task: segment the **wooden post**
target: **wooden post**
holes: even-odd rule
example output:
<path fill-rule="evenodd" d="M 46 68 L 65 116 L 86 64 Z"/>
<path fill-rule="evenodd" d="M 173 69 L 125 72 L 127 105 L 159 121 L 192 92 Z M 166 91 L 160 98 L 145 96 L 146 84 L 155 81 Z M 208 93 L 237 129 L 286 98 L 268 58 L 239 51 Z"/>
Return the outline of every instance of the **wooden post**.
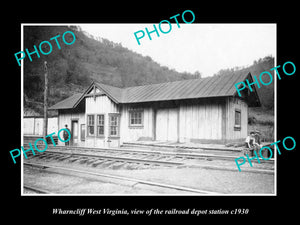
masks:
<path fill-rule="evenodd" d="M 47 127 L 48 117 L 47 113 L 48 107 L 47 100 L 48 102 L 48 76 L 47 63 L 45 60 L 44 64 L 45 78 L 44 98 L 44 118 L 43 135 L 44 139 L 46 139 L 47 133 Z"/>

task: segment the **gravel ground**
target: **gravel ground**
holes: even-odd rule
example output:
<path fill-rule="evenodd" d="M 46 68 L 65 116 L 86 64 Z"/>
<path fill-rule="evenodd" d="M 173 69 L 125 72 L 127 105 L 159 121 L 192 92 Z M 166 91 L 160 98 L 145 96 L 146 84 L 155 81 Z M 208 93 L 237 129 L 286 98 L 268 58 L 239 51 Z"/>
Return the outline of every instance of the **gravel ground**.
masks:
<path fill-rule="evenodd" d="M 134 178 L 183 186 L 228 194 L 274 194 L 274 174 L 268 174 L 240 172 L 236 169 L 235 171 L 217 170 L 198 168 L 189 168 L 137 169 L 133 170 L 101 168 L 97 167 L 94 168 L 85 164 L 75 163 L 67 163 L 63 161 L 57 161 L 54 160 L 46 162 L 50 165 L 82 169 L 89 171 L 130 177 Z M 24 183 L 38 186 L 48 191 L 50 186 L 55 193 L 78 194 L 147 194 L 154 195 L 160 193 L 162 190 L 145 190 L 144 188 L 132 187 L 132 184 L 127 185 L 121 184 L 115 184 L 96 181 L 92 179 L 87 182 L 86 177 L 76 177 L 61 175 L 40 173 L 27 171 L 25 167 L 24 172 Z M 42 163 L 46 161 L 33 157 L 23 162 Z M 214 160 L 214 165 L 224 165 L 224 160 L 217 163 Z M 225 164 L 231 163 L 225 160 Z M 206 161 L 207 165 L 212 162 Z M 175 194 L 178 192 L 172 192 L 171 194 Z M 248 167 L 245 163 L 244 168 Z M 166 192 L 161 193 L 166 195 Z"/>
<path fill-rule="evenodd" d="M 27 185 L 40 188 L 48 191 L 54 194 L 113 194 L 156 194 L 158 193 L 151 190 L 140 189 L 136 187 L 132 187 L 133 184 L 127 183 L 126 185 L 125 183 L 119 184 L 109 183 L 104 180 L 90 178 L 86 175 L 82 176 L 72 176 L 64 174 L 60 174 L 44 172 L 40 171 L 36 169 L 30 169 L 24 168 L 24 182 Z M 25 189 L 24 194 L 35 194 L 35 192 Z"/>
<path fill-rule="evenodd" d="M 266 193 L 274 193 L 274 176 L 272 175 L 249 173 L 241 173 L 229 171 L 211 170 L 203 169 L 188 168 L 184 169 L 167 169 L 152 171 L 154 170 L 135 170 L 130 172 L 130 176 L 141 178 L 147 177 L 147 179 L 180 185 L 190 187 L 211 191 L 229 194 L 240 194 L 253 193 L 257 194 Z M 127 171 L 123 171 L 114 171 L 115 174 L 125 175 L 129 175 Z"/>

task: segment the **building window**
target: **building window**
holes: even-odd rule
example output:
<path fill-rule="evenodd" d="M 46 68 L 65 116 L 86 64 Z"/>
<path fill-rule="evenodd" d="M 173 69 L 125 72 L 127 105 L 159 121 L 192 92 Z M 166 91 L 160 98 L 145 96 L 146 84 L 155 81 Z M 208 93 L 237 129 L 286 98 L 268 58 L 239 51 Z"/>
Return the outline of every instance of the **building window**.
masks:
<path fill-rule="evenodd" d="M 97 136 L 104 136 L 104 115 L 100 114 L 101 115 L 97 115 Z"/>
<path fill-rule="evenodd" d="M 119 137 L 119 115 L 117 114 L 109 114 L 109 136 L 112 137 Z"/>
<path fill-rule="evenodd" d="M 129 111 L 129 126 L 143 126 L 143 110 L 131 110 L 133 111 Z"/>
<path fill-rule="evenodd" d="M 239 109 L 235 109 L 235 119 L 234 130 L 238 130 L 237 131 L 241 130 L 241 111 Z"/>
<path fill-rule="evenodd" d="M 94 132 L 95 134 L 94 130 L 95 126 L 94 127 L 95 122 L 94 124 L 95 120 L 94 115 L 87 115 L 87 135 L 90 136 L 94 136 Z"/>

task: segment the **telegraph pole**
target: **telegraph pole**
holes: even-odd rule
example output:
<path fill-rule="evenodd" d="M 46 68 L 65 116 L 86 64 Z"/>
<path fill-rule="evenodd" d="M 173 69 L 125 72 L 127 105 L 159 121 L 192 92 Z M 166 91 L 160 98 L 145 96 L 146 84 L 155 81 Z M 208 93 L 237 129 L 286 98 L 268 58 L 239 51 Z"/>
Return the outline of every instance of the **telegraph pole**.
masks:
<path fill-rule="evenodd" d="M 46 141 L 47 131 L 47 127 L 48 117 L 47 113 L 48 107 L 47 101 L 48 103 L 48 76 L 47 63 L 48 62 L 44 61 L 44 65 L 45 79 L 44 97 L 44 120 L 43 133 L 43 137 Z"/>

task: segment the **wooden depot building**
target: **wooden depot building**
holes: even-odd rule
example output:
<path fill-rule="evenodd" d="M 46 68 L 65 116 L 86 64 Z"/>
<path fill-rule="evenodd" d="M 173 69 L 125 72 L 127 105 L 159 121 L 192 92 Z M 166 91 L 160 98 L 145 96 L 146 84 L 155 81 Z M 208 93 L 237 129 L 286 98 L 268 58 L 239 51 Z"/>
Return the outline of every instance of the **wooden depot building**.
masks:
<path fill-rule="evenodd" d="M 66 123 L 72 134 L 71 145 L 90 147 L 118 147 L 124 142 L 143 140 L 178 142 L 219 143 L 223 143 L 242 140 L 247 136 L 248 116 L 248 107 L 257 107 L 261 105 L 254 85 L 252 86 L 253 92 L 245 88 L 242 93 L 242 97 L 238 96 L 234 85 L 246 79 L 253 83 L 251 74 L 233 74 L 229 75 L 216 76 L 199 79 L 186 80 L 156 84 L 123 88 L 114 87 L 100 83 L 94 82 L 88 87 L 84 93 L 74 95 L 54 105 L 48 109 L 58 110 L 58 129 L 64 128 Z"/>

